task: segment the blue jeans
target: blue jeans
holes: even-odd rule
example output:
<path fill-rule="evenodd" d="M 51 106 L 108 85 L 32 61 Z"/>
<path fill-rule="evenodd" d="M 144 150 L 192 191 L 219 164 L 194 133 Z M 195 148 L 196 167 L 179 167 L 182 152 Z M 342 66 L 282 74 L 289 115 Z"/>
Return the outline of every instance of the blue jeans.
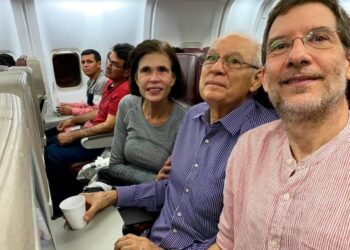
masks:
<path fill-rule="evenodd" d="M 77 177 L 69 169 L 70 165 L 80 162 L 89 162 L 93 161 L 103 152 L 104 148 L 96 149 L 86 149 L 82 147 L 79 140 L 76 141 L 69 145 L 61 146 L 57 143 L 57 139 L 55 135 L 48 138 L 48 144 L 45 149 L 45 155 L 44 153 L 46 168 L 46 173 L 48 178 L 53 206 L 54 215 L 59 215 L 61 212 L 59 208 L 60 202 L 66 198 L 81 192 L 84 184 L 78 182 L 75 177 Z"/>

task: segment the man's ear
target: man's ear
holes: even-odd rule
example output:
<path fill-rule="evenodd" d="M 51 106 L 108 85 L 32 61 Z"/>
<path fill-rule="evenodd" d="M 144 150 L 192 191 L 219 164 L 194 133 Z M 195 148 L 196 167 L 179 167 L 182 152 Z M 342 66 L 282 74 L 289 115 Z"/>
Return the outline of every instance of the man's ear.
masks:
<path fill-rule="evenodd" d="M 124 75 L 125 79 L 128 79 L 129 78 L 130 70 L 129 69 L 125 69 L 124 71 Z"/>
<path fill-rule="evenodd" d="M 346 74 L 347 80 L 350 80 L 350 51 L 349 49 L 346 51 L 347 55 L 347 67 Z"/>
<path fill-rule="evenodd" d="M 97 64 L 100 69 L 101 67 L 101 61 L 97 61 Z"/>
<path fill-rule="evenodd" d="M 268 92 L 269 86 L 268 88 L 268 84 L 266 80 L 266 72 L 265 68 L 262 68 L 261 71 L 261 80 L 263 88 L 265 92 Z"/>
<path fill-rule="evenodd" d="M 252 77 L 250 85 L 250 89 L 249 89 L 251 93 L 252 93 L 256 92 L 261 85 L 261 69 L 257 70 L 252 76 Z"/>

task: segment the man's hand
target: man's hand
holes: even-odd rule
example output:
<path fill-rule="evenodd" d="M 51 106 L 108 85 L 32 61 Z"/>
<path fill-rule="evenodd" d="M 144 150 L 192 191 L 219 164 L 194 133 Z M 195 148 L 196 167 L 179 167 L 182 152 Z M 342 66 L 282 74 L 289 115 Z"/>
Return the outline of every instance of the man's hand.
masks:
<path fill-rule="evenodd" d="M 156 250 L 163 249 L 156 245 L 151 241 L 147 238 L 143 237 L 141 237 L 131 234 L 127 234 L 129 235 L 124 236 L 116 241 L 114 249 L 117 250 Z"/>
<path fill-rule="evenodd" d="M 70 126 L 74 126 L 75 124 L 73 120 L 74 119 L 68 118 L 70 119 L 67 119 L 59 123 L 56 128 L 57 128 L 57 130 L 61 132 L 64 131 L 65 128 Z"/>
<path fill-rule="evenodd" d="M 92 219 L 97 212 L 111 205 L 116 204 L 118 195 L 117 196 L 117 191 L 113 190 L 111 191 L 94 192 L 90 193 L 82 193 L 81 195 L 85 196 L 86 200 L 87 208 L 87 210 L 84 216 L 84 220 L 88 222 Z"/>
<path fill-rule="evenodd" d="M 157 175 L 155 180 L 157 181 L 161 181 L 160 180 L 169 178 L 169 175 L 168 175 L 171 169 L 171 156 L 169 156 L 165 162 L 164 165 L 159 171 Z"/>
<path fill-rule="evenodd" d="M 218 244 L 214 244 L 212 245 L 207 249 L 210 250 L 221 250 L 221 249 Z"/>
<path fill-rule="evenodd" d="M 68 105 L 64 105 L 60 104 L 62 105 L 56 107 L 57 112 L 63 115 L 72 115 L 72 107 Z"/>
<path fill-rule="evenodd" d="M 73 132 L 68 132 L 64 133 L 61 133 L 57 135 L 57 138 L 59 145 L 66 145 L 70 144 L 77 139 L 76 134 Z"/>

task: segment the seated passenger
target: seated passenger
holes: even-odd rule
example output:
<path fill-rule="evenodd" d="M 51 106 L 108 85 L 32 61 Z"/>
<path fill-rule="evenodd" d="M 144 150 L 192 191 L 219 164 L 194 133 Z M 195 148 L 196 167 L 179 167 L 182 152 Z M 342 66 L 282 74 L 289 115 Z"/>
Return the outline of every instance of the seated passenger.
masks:
<path fill-rule="evenodd" d="M 188 106 L 175 99 L 182 97 L 185 90 L 185 84 L 178 59 L 174 51 L 167 43 L 156 40 L 146 40 L 138 45 L 131 53 L 129 57 L 130 67 L 130 78 L 129 82 L 131 95 L 124 97 L 119 106 L 117 116 L 109 166 L 109 169 L 100 170 L 98 174 L 98 180 L 110 184 L 116 185 L 135 184 L 143 182 L 155 180 L 156 175 L 172 151 L 179 126 Z"/>
<path fill-rule="evenodd" d="M 206 249 L 214 242 L 218 231 L 217 226 L 222 208 L 223 201 L 222 197 L 227 159 L 239 136 L 252 128 L 273 120 L 277 118 L 275 113 L 265 108 L 250 97 L 261 85 L 260 80 L 261 66 L 258 45 L 250 39 L 236 34 L 218 38 L 212 45 L 205 59 L 200 80 L 200 93 L 205 102 L 191 107 L 185 115 L 176 139 L 172 155 L 172 168 L 168 179 L 144 183 L 132 186 L 116 187 L 116 190 L 84 194 L 90 207 L 84 216 L 85 220 L 90 221 L 97 211 L 112 204 L 121 207 L 143 207 L 150 211 L 160 211 L 160 215 L 155 222 L 150 232 L 150 239 L 133 235 L 128 235 L 119 239 L 116 243 L 116 249 L 120 249 L 124 246 L 128 246 L 132 249 L 151 249 L 159 247 L 167 249 Z"/>
<path fill-rule="evenodd" d="M 89 79 L 87 83 L 87 99 L 86 103 L 84 102 L 62 103 L 57 107 L 57 112 L 63 115 L 78 115 L 88 113 L 94 109 L 98 109 L 98 103 L 100 102 L 102 91 L 107 80 L 108 80 L 101 69 L 101 57 L 99 53 L 95 50 L 91 49 L 86 49 L 81 54 L 81 61 L 82 69 L 84 73 Z M 89 123 L 90 127 L 93 124 Z"/>
<path fill-rule="evenodd" d="M 104 88 L 98 110 L 93 110 L 88 113 L 70 118 L 58 124 L 57 128 L 53 128 L 46 133 L 48 137 L 45 153 L 46 172 L 48 177 L 54 213 L 54 218 L 60 215 L 59 203 L 64 199 L 78 193 L 82 190 L 82 186 L 77 182 L 69 170 L 69 166 L 74 163 L 94 160 L 105 149 L 84 149 L 80 143 L 80 139 L 84 137 L 89 136 L 112 132 L 114 128 L 116 112 L 120 101 L 125 95 L 129 94 L 128 80 L 129 72 L 126 64 L 129 53 L 134 47 L 128 43 L 124 44 L 116 44 L 108 56 L 106 75 L 110 80 L 106 84 Z M 80 125 L 92 121 L 91 127 L 69 132 L 63 132 L 66 127 Z"/>
<path fill-rule="evenodd" d="M 315 0 L 311 1 L 289 0 L 282 0 L 271 10 L 266 26 L 263 45 L 264 79 L 264 88 L 281 119 L 250 131 L 241 138 L 235 147 L 228 162 L 224 193 L 224 207 L 220 219 L 217 243 L 212 249 L 350 249 L 350 141 L 350 133 L 349 106 L 345 95 L 348 80 L 350 80 L 350 35 L 349 31 L 350 19 L 345 10 L 334 0 Z"/>

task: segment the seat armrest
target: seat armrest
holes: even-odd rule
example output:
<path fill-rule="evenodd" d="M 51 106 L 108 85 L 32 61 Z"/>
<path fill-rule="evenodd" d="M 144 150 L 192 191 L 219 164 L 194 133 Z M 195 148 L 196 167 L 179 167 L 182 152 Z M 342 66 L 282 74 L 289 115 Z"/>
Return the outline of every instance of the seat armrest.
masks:
<path fill-rule="evenodd" d="M 125 235 L 130 233 L 141 236 L 149 229 L 153 226 L 154 221 L 156 220 L 160 213 L 156 212 L 149 212 L 144 209 L 144 208 L 133 207 L 129 207 L 127 208 L 118 208 L 119 213 L 121 217 L 124 222 L 123 230 L 123 235 Z"/>
<path fill-rule="evenodd" d="M 108 134 L 103 134 L 86 137 L 82 138 L 81 140 L 81 144 L 84 148 L 88 149 L 103 148 L 111 147 L 114 133 L 106 133 Z"/>

